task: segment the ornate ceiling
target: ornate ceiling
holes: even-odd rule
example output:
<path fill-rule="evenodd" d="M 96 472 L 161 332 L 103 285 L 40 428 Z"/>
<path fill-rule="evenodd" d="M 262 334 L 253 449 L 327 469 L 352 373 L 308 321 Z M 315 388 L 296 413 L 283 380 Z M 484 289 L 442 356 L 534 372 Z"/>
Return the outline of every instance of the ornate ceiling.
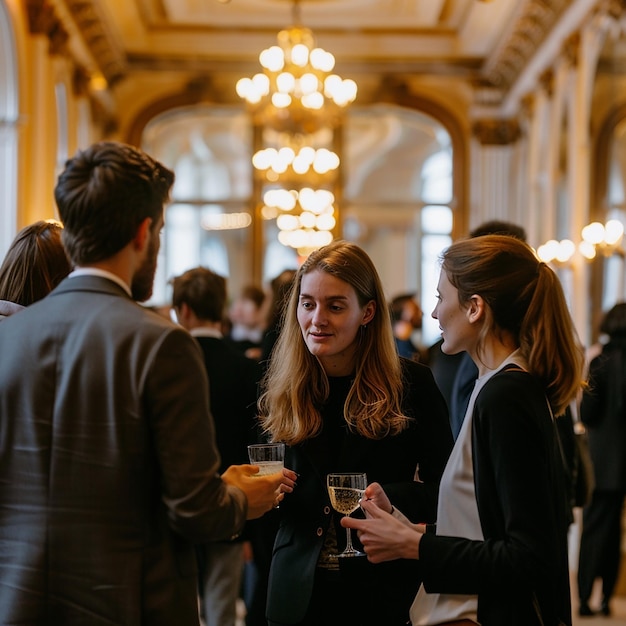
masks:
<path fill-rule="evenodd" d="M 566 10 L 577 4 L 594 4 L 584 0 L 301 0 L 295 4 L 288 0 L 125 0 L 28 0 L 31 10 L 31 24 L 41 22 L 47 11 L 55 13 L 67 31 L 78 33 L 85 47 L 79 51 L 87 72 L 100 71 L 111 85 L 131 79 L 135 72 L 182 71 L 209 76 L 216 74 L 249 75 L 258 69 L 258 52 L 275 42 L 276 32 L 300 18 L 301 24 L 312 29 L 320 46 L 334 53 L 338 70 L 344 76 L 376 76 L 381 79 L 410 74 L 453 74 L 506 91 L 550 30 Z"/>

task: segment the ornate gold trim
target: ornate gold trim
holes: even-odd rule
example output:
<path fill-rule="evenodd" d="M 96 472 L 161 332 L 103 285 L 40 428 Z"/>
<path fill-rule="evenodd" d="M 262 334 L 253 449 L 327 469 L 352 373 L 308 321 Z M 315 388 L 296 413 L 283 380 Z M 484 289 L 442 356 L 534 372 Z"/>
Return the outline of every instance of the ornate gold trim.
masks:
<path fill-rule="evenodd" d="M 516 142 L 521 135 L 521 129 L 519 123 L 516 119 L 486 119 L 475 122 L 472 128 L 472 133 L 482 145 L 508 145 Z"/>

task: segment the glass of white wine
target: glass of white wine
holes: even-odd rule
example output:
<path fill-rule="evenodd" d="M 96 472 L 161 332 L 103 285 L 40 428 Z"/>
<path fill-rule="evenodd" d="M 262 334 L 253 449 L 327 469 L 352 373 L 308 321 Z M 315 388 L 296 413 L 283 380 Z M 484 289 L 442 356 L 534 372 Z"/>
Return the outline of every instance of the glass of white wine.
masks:
<path fill-rule="evenodd" d="M 327 486 L 330 499 L 332 505 L 335 510 L 345 515 L 349 515 L 358 508 L 365 489 L 367 485 L 367 477 L 365 473 L 331 473 L 327 475 Z M 346 548 L 336 557 L 344 557 L 365 556 L 365 553 L 355 549 L 352 544 L 350 528 L 346 528 Z"/>
<path fill-rule="evenodd" d="M 253 444 L 248 446 L 248 452 L 250 463 L 259 467 L 259 472 L 255 476 L 262 476 L 275 473 L 280 471 L 284 468 L 285 443 L 270 443 L 268 444 Z"/>
<path fill-rule="evenodd" d="M 259 467 L 259 471 L 255 476 L 259 477 L 280 472 L 284 468 L 285 444 L 281 442 L 277 443 L 259 444 L 248 445 L 248 452 L 250 463 Z M 279 508 L 279 504 L 274 505 L 275 510 Z"/>

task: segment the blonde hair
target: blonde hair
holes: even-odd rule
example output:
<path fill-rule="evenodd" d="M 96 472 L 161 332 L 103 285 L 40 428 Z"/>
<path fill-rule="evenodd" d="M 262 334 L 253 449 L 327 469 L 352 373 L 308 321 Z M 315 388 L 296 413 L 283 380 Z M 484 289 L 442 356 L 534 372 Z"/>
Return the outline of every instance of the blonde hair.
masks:
<path fill-rule="evenodd" d="M 460 304 L 464 306 L 474 294 L 480 295 L 488 306 L 487 322 L 482 329 L 479 348 L 488 334 L 505 330 L 513 335 L 531 373 L 542 381 L 555 415 L 561 415 L 584 385 L 584 353 L 567 306 L 561 283 L 555 273 L 544 263 L 539 260 L 528 245 L 513 237 L 498 235 L 487 235 L 456 242 L 442 254 L 442 268 L 451 284 L 457 289 Z"/>
<path fill-rule="evenodd" d="M 410 418 L 404 415 L 401 408 L 403 385 L 401 364 L 396 350 L 388 308 L 379 276 L 369 256 L 357 245 L 343 241 L 336 241 L 310 254 L 297 273 L 284 314 L 281 330 L 262 383 L 262 393 L 259 400 L 260 421 L 264 430 L 274 440 L 280 440 L 290 445 L 298 444 L 319 434 L 323 424 L 320 409 L 329 396 L 329 379 L 317 358 L 307 349 L 297 318 L 302 277 L 315 270 L 325 272 L 353 286 L 361 307 L 374 300 L 376 308 L 374 316 L 366 327 L 361 327 L 355 366 L 355 377 L 344 405 L 344 417 L 351 431 L 371 439 L 379 439 L 400 432 L 408 426 Z"/>

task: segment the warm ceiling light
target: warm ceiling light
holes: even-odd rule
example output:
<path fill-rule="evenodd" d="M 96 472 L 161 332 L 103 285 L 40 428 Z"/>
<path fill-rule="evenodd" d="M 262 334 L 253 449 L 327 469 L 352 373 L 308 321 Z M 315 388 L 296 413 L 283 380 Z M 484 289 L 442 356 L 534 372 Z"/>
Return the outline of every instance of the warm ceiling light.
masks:
<path fill-rule="evenodd" d="M 335 56 L 316 45 L 312 31 L 299 25 L 299 0 L 294 0 L 294 25 L 278 32 L 277 43 L 263 50 L 258 57 L 263 70 L 250 78 L 241 78 L 236 85 L 237 94 L 246 101 L 256 126 L 261 129 L 261 149 L 257 150 L 252 159 L 257 178 L 264 185 L 270 184 L 274 187 L 264 192 L 261 213 L 264 219 L 275 219 L 280 232 L 278 238 L 282 244 L 294 248 L 301 256 L 332 241 L 336 222 L 334 196 L 329 190 L 337 181 L 340 158 L 335 152 L 334 132 L 341 123 L 343 111 L 356 99 L 357 85 L 353 80 L 341 78 L 335 71 Z"/>
<path fill-rule="evenodd" d="M 295 25 L 280 31 L 277 37 L 279 43 L 262 51 L 258 57 L 264 72 L 249 78 L 241 78 L 236 85 L 237 95 L 246 100 L 258 124 L 278 129 L 311 133 L 321 125 L 334 126 L 339 123 L 338 116 L 343 109 L 356 99 L 357 85 L 352 79 L 343 79 L 336 74 L 331 73 L 334 68 L 335 60 L 332 54 L 316 46 L 313 34 L 310 29 Z"/>

